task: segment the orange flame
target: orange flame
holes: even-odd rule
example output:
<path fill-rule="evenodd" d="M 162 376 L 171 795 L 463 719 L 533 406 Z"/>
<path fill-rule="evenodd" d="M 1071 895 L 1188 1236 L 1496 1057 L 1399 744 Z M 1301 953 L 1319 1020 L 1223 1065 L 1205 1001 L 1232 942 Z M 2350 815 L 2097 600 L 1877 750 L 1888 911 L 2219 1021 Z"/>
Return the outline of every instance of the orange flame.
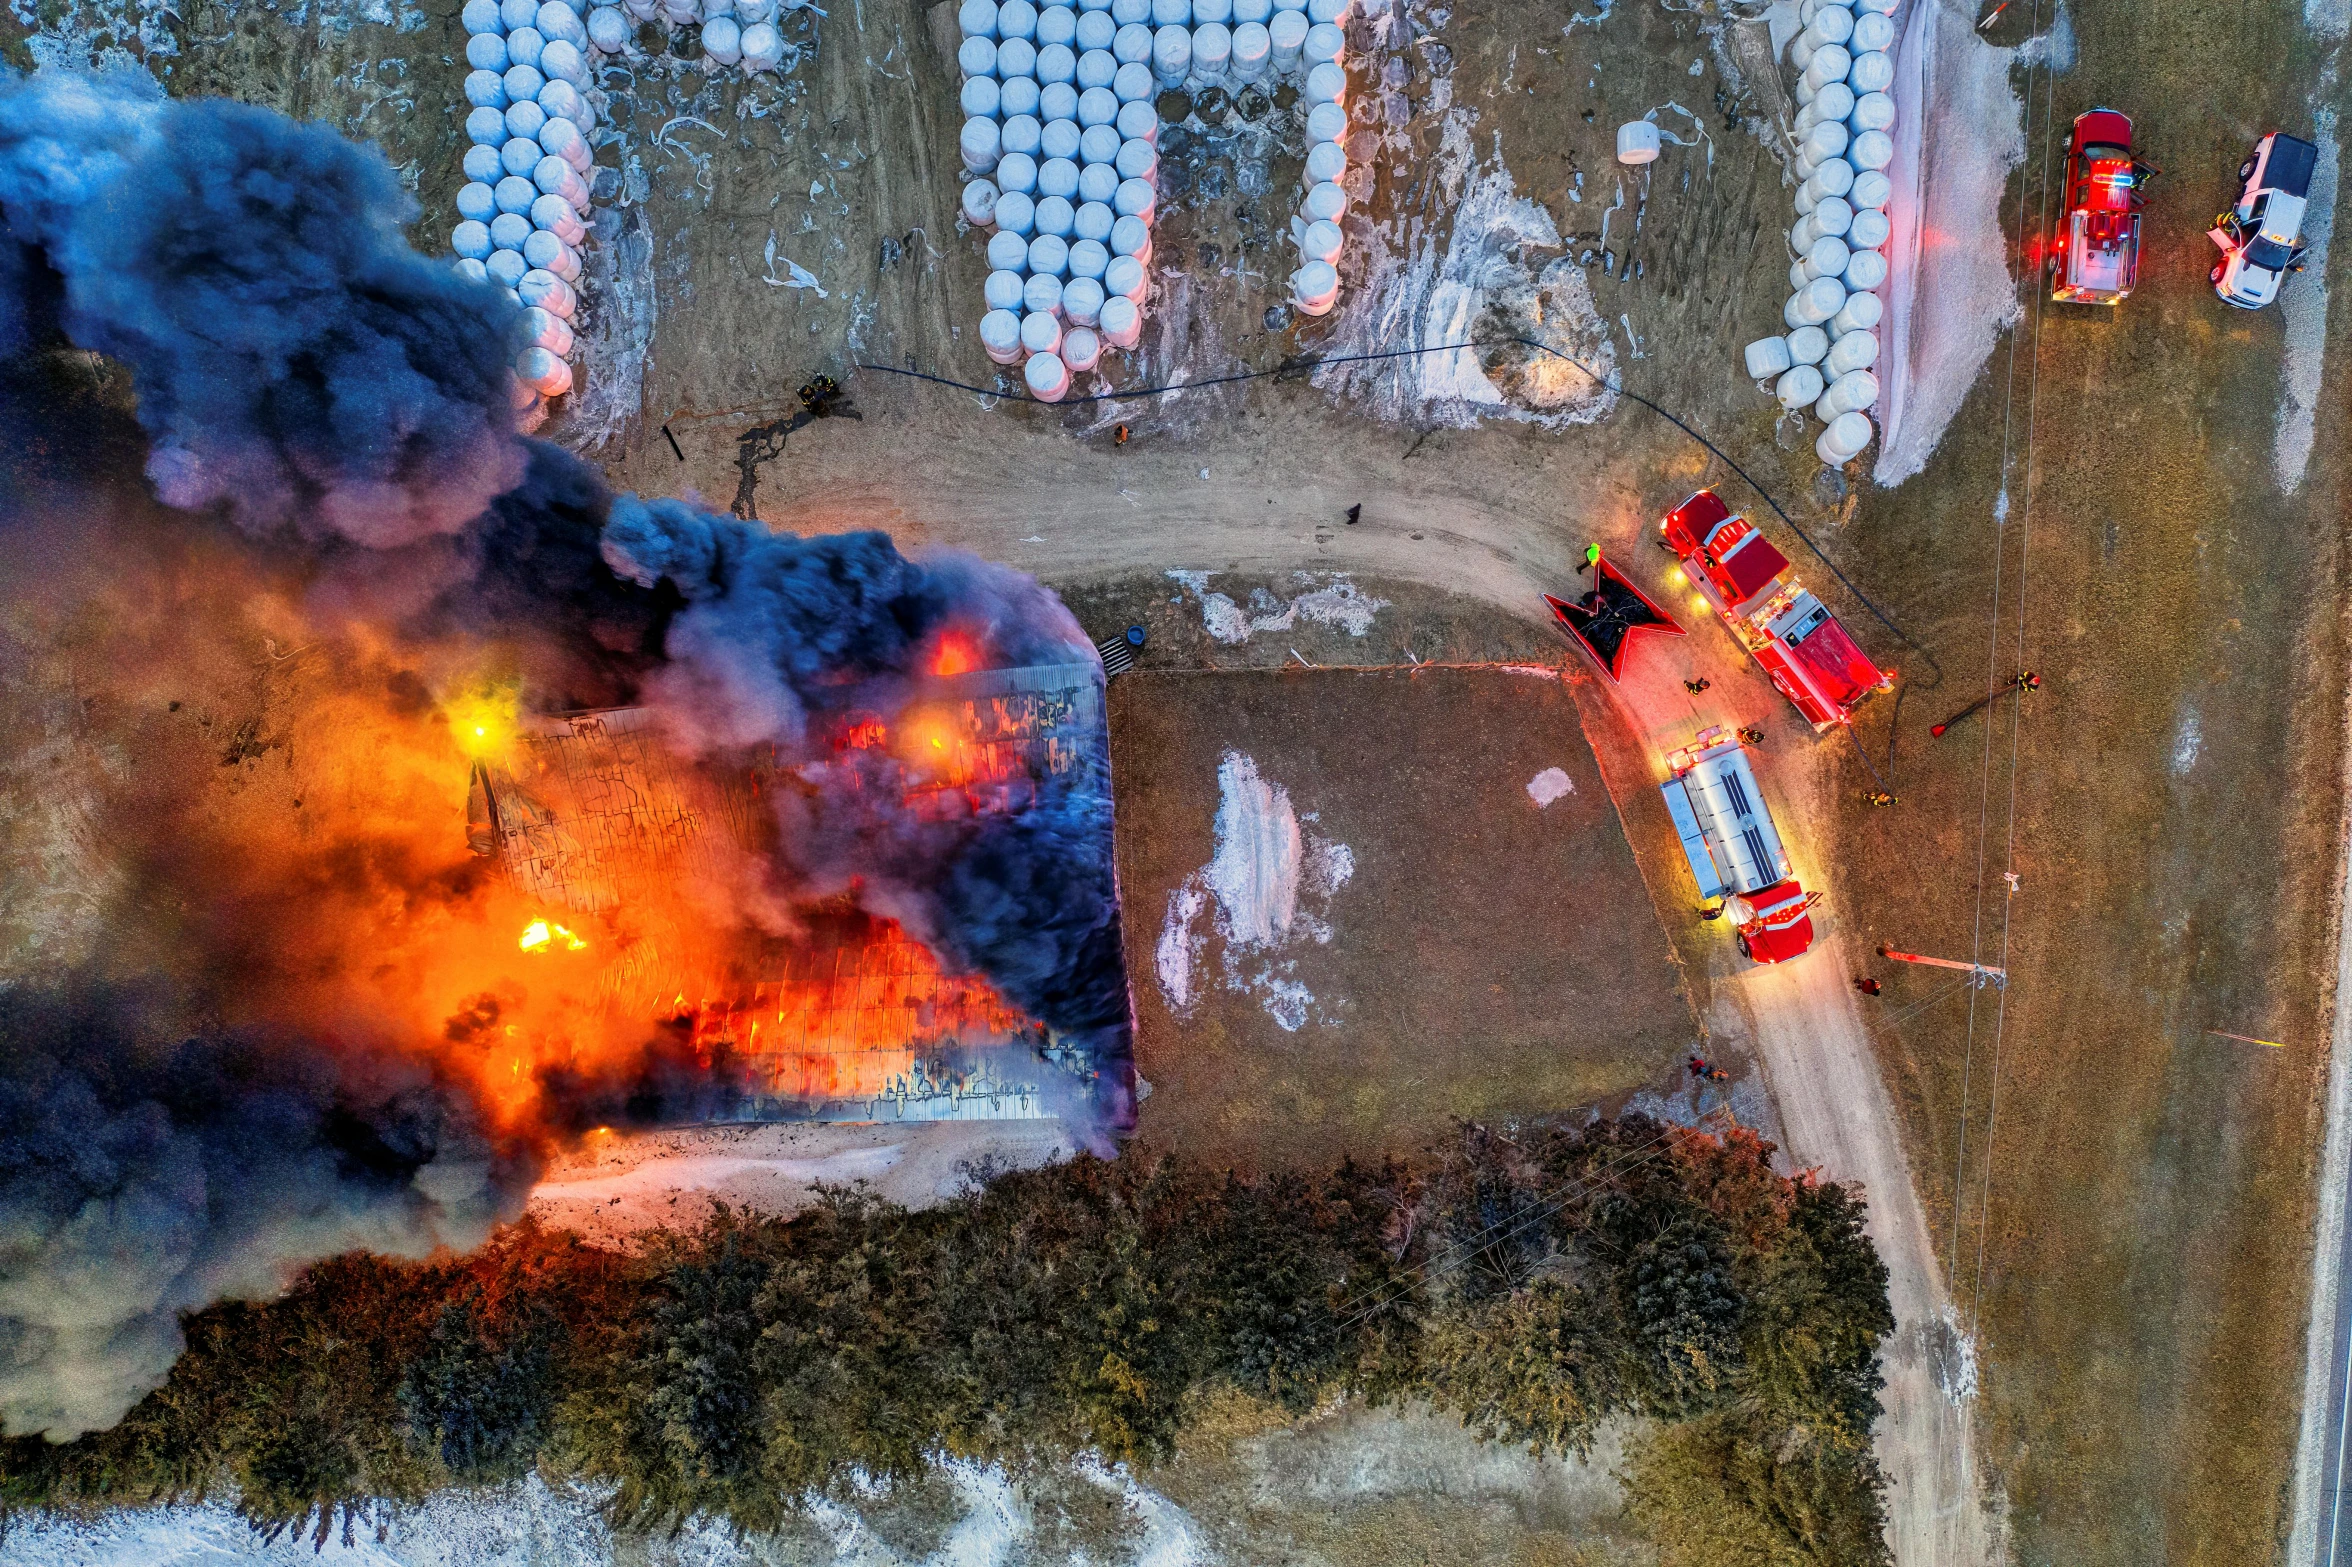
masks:
<path fill-rule="evenodd" d="M 587 943 L 565 927 L 542 918 L 533 920 L 525 928 L 518 942 L 519 949 L 526 952 L 549 950 L 577 951 L 586 949 Z"/>
<path fill-rule="evenodd" d="M 978 641 L 967 633 L 952 630 L 942 633 L 932 659 L 932 673 L 939 677 L 948 677 L 973 672 L 984 667 L 983 654 Z"/>

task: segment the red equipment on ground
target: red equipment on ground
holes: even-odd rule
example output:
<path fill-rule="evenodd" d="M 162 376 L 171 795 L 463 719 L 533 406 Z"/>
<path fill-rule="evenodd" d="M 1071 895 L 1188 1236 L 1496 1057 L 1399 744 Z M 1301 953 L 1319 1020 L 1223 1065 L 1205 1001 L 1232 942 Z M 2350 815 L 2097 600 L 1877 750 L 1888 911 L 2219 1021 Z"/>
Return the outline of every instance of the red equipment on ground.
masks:
<path fill-rule="evenodd" d="M 1599 663 L 1613 681 L 1620 680 L 1628 644 L 1636 633 L 1646 631 L 1679 636 L 1685 631 L 1594 549 L 1589 558 L 1595 587 L 1574 601 L 1543 595 L 1558 621 Z"/>
<path fill-rule="evenodd" d="M 1787 559 L 1745 517 L 1732 513 L 1712 490 L 1701 490 L 1669 512 L 1660 527 L 1667 544 L 1677 553 L 1699 594 L 1817 732 L 1851 722 L 1853 711 L 1873 693 L 1892 689 L 1894 674 L 1881 671 L 1859 648 L 1828 608 L 1793 577 Z"/>
<path fill-rule="evenodd" d="M 2066 207 L 2049 260 L 2053 301 L 2116 305 L 2132 291 L 2138 277 L 2144 188 L 2156 171 L 2133 158 L 2131 120 L 2116 111 L 2095 109 L 2078 116 L 2069 142 L 2065 191 Z"/>

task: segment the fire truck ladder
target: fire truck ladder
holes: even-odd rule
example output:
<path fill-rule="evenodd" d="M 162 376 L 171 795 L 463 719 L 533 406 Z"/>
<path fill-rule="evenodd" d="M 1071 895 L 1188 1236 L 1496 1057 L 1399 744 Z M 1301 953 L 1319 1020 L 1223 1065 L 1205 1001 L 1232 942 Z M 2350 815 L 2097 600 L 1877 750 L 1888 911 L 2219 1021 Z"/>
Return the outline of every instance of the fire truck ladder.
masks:
<path fill-rule="evenodd" d="M 1997 989 L 2006 989 L 2006 970 L 2001 968 L 1910 953 L 1884 946 L 1876 949 L 1879 956 L 1892 960 L 1959 971 L 1967 976 L 1965 983 L 1975 988 L 1991 987 Z"/>

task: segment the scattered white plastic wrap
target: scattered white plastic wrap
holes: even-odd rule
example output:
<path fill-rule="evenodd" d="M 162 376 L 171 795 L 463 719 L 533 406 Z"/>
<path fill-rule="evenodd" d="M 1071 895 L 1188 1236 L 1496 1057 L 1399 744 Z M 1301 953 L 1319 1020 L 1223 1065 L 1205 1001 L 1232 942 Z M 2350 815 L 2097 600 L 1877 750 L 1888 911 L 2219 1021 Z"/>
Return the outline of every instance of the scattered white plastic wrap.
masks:
<path fill-rule="evenodd" d="M 1777 374 L 1773 394 L 1790 415 L 1810 411 L 1828 426 L 1814 444 L 1822 461 L 1839 466 L 1861 454 L 1875 436 L 1868 412 L 1878 401 L 1880 386 L 1871 368 L 1879 357 L 1883 307 L 1875 292 L 1886 280 L 1890 181 L 1882 171 L 1892 161 L 1895 108 L 1889 95 L 1898 0 L 1799 0 L 1799 30 L 1786 54 L 1800 108 L 1793 122 L 1796 220 L 1789 230 L 1792 294 L 1782 309 L 1787 335 L 1748 344 L 1745 368 L 1759 382 Z"/>
<path fill-rule="evenodd" d="M 959 208 L 966 227 L 989 233 L 981 344 L 997 364 L 1021 365 L 1030 394 L 1049 402 L 1066 396 L 1073 376 L 1095 371 L 1104 353 L 1139 343 L 1159 194 L 1157 95 L 1164 90 L 1292 84 L 1308 148 L 1298 215 L 1289 228 L 1301 262 L 1292 276 L 1292 307 L 1308 316 L 1336 308 L 1348 197 L 1346 32 L 1358 0 L 958 0 L 960 151 L 964 182 Z M 753 58 L 754 26 L 744 25 L 739 46 L 747 66 Z M 738 18 L 776 0 L 731 0 Z"/>

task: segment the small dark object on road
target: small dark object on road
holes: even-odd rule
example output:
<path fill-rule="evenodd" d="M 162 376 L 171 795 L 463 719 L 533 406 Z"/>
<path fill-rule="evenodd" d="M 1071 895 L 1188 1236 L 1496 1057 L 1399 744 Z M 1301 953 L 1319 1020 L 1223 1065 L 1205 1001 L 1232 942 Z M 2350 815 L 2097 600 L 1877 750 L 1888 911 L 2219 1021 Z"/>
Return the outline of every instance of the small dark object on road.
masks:
<path fill-rule="evenodd" d="M 1742 726 L 1736 732 L 1738 737 L 1743 743 L 1754 746 L 1760 746 L 1765 739 L 1764 731 L 1758 726 Z"/>
<path fill-rule="evenodd" d="M 662 432 L 672 448 L 677 460 L 682 463 L 685 461 L 683 451 L 669 427 L 666 423 L 661 426 Z"/>
<path fill-rule="evenodd" d="M 1897 797 L 1889 792 L 1881 790 L 1866 793 L 1864 797 L 1867 804 L 1876 807 L 1890 806 L 1897 803 Z"/>
<path fill-rule="evenodd" d="M 1123 446 L 1127 443 L 1130 437 L 1129 427 L 1123 423 L 1115 425 L 1112 435 L 1114 445 Z"/>
<path fill-rule="evenodd" d="M 1702 676 L 1695 680 L 1685 679 L 1683 683 L 1687 691 L 1693 694 L 1702 694 L 1711 688 L 1712 680 Z"/>
<path fill-rule="evenodd" d="M 1863 995 L 1877 997 L 1883 992 L 1881 982 L 1871 977 L 1857 977 L 1854 981 L 1854 987 Z"/>
<path fill-rule="evenodd" d="M 1360 504 L 1350 505 L 1345 515 L 1346 524 L 1353 525 L 1359 521 L 1362 508 Z"/>
<path fill-rule="evenodd" d="M 1724 906 L 1719 903 L 1701 910 L 1701 920 L 1710 922 L 1720 918 L 1724 912 Z"/>

